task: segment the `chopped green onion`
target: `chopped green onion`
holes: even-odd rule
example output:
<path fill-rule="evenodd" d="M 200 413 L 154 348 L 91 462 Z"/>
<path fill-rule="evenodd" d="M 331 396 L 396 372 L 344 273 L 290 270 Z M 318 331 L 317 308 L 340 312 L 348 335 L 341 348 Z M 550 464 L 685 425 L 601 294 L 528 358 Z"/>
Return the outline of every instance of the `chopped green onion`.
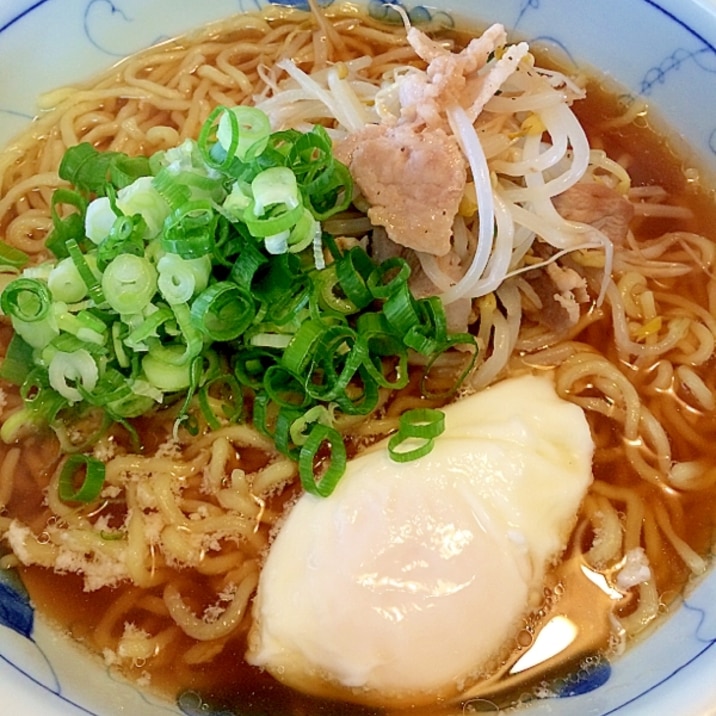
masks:
<path fill-rule="evenodd" d="M 401 335 L 406 335 L 413 328 L 421 325 L 421 318 L 417 310 L 416 302 L 405 280 L 399 283 L 391 282 L 393 289 L 390 295 L 386 299 L 383 305 L 383 312 L 389 322 L 394 330 Z"/>
<path fill-rule="evenodd" d="M 310 211 L 304 207 L 302 214 L 296 223 L 290 231 L 287 240 L 288 250 L 294 253 L 299 253 L 316 242 L 321 240 L 321 224 L 315 219 Z"/>
<path fill-rule="evenodd" d="M 84 226 L 84 217 L 87 206 L 87 200 L 77 192 L 66 188 L 61 188 L 54 192 L 51 200 L 50 211 L 53 222 L 53 230 L 46 242 L 46 246 L 58 259 L 68 256 L 67 242 L 71 240 L 78 242 L 83 242 L 85 237 Z M 57 208 L 61 205 L 72 206 L 76 210 L 62 217 Z"/>
<path fill-rule="evenodd" d="M 72 258 L 66 257 L 58 262 L 50 272 L 47 279 L 47 286 L 52 294 L 52 298 L 56 301 L 68 303 L 75 303 L 81 301 L 87 296 L 88 290 L 87 286 L 83 281 L 81 276 Z"/>
<path fill-rule="evenodd" d="M 388 444 L 388 451 L 392 460 L 396 462 L 407 462 L 415 460 L 425 456 L 431 452 L 434 446 L 434 441 L 427 439 L 396 434 L 390 437 Z"/>
<path fill-rule="evenodd" d="M 184 366 L 200 355 L 204 347 L 204 343 L 200 332 L 193 322 L 189 308 L 187 304 L 175 304 L 171 307 L 177 330 L 177 340 L 168 343 L 164 343 L 157 339 L 152 338 L 146 339 L 149 351 L 157 361 L 179 366 Z"/>
<path fill-rule="evenodd" d="M 188 388 L 191 382 L 191 363 L 184 360 L 185 350 L 181 345 L 164 347 L 161 354 L 154 352 L 147 353 L 142 360 L 142 369 L 150 384 L 161 391 L 171 393 L 180 391 Z"/>
<path fill-rule="evenodd" d="M 337 266 L 334 264 L 330 265 L 320 272 L 315 281 L 317 294 L 316 298 L 326 310 L 347 316 L 355 313 L 359 310 L 357 305 L 349 298 L 346 297 L 343 291 L 343 286 L 339 282 L 337 274 Z"/>
<path fill-rule="evenodd" d="M 324 220 L 336 213 L 347 209 L 352 199 L 352 180 L 348 168 L 339 162 L 334 160 L 322 175 L 304 188 L 307 203 L 316 219 Z"/>
<path fill-rule="evenodd" d="M 270 366 L 276 364 L 278 357 L 274 352 L 264 349 L 250 346 L 243 349 L 233 356 L 233 368 L 235 376 L 240 383 L 256 391 L 262 391 L 263 387 L 263 377 Z"/>
<path fill-rule="evenodd" d="M 96 149 L 89 143 L 81 143 L 71 147 L 65 152 L 58 171 L 60 177 L 66 180 L 79 189 L 102 196 L 106 195 L 108 187 L 118 189 L 130 184 L 138 178 L 149 174 L 149 160 L 145 157 L 131 157 L 119 152 L 103 152 Z"/>
<path fill-rule="evenodd" d="M 34 323 L 44 320 L 49 314 L 52 304 L 52 296 L 46 283 L 37 279 L 20 277 L 8 284 L 0 296 L 0 307 L 5 314 L 25 323 Z"/>
<path fill-rule="evenodd" d="M 398 432 L 391 436 L 388 443 L 388 451 L 391 458 L 397 462 L 406 462 L 414 460 L 429 454 L 434 446 L 434 439 L 440 435 L 445 429 L 445 416 L 442 411 L 428 408 L 408 410 L 400 416 Z"/>
<path fill-rule="evenodd" d="M 98 242 L 97 255 L 97 265 L 103 270 L 111 261 L 122 254 L 131 254 L 142 257 L 145 253 L 145 247 L 144 236 L 146 232 L 146 223 L 141 215 L 137 214 L 131 217 L 127 216 L 116 217 L 105 236 Z"/>
<path fill-rule="evenodd" d="M 340 395 L 336 395 L 334 401 L 341 411 L 349 415 L 366 415 L 373 411 L 378 405 L 379 398 L 378 383 L 369 375 L 364 366 L 361 366 L 357 372 L 356 378 L 360 380 L 350 385 L 344 394 Z"/>
<path fill-rule="evenodd" d="M 314 358 L 318 345 L 328 326 L 325 322 L 319 319 L 311 319 L 303 322 L 284 351 L 281 362 L 287 369 L 297 375 L 303 375 Z"/>
<path fill-rule="evenodd" d="M 0 378 L 9 382 L 15 385 L 22 385 L 32 368 L 34 348 L 16 333 L 12 337 L 6 351 L 6 354 L 0 365 Z"/>
<path fill-rule="evenodd" d="M 121 322 L 114 322 L 111 326 L 111 344 L 114 356 L 120 369 L 126 369 L 130 367 L 131 363 L 129 355 L 126 350 L 125 346 L 125 342 L 128 332 L 128 328 L 126 324 Z"/>
<path fill-rule="evenodd" d="M 25 415 L 30 417 L 30 422 L 36 422 L 40 424 L 52 424 L 61 410 L 68 405 L 68 401 L 49 386 L 46 371 L 35 366 L 28 374 L 20 387 L 20 394 L 23 400 Z"/>
<path fill-rule="evenodd" d="M 158 277 L 157 286 L 164 299 L 170 304 L 183 303 L 188 302 L 195 294 L 204 290 L 208 284 L 212 266 L 208 254 L 195 259 L 186 259 L 176 254 L 164 254 L 157 263 Z"/>
<path fill-rule="evenodd" d="M 259 155 L 266 147 L 270 133 L 270 125 L 267 115 L 254 107 L 238 106 L 230 109 L 225 108 L 220 117 L 216 135 L 218 142 L 227 153 L 236 156 L 243 161 L 250 157 Z"/>
<path fill-rule="evenodd" d="M 157 288 L 157 271 L 146 258 L 129 254 L 124 254 L 117 257 L 107 265 L 102 275 L 101 288 L 107 302 L 118 314 L 137 314 L 144 310 L 150 302 Z"/>
<path fill-rule="evenodd" d="M 318 404 L 303 413 L 290 424 L 290 437 L 293 443 L 298 446 L 304 445 L 308 439 L 310 426 L 316 423 L 332 427 L 334 423 L 334 406 Z"/>
<path fill-rule="evenodd" d="M 258 174 L 251 183 L 251 190 L 254 202 L 252 209 L 256 216 L 262 216 L 271 206 L 282 205 L 289 209 L 293 209 L 301 205 L 301 201 L 296 177 L 293 171 L 287 167 L 271 167 Z"/>
<path fill-rule="evenodd" d="M 243 243 L 239 254 L 236 258 L 231 268 L 229 279 L 235 283 L 245 288 L 250 288 L 257 273 L 260 268 L 266 266 L 269 262 L 269 258 L 261 252 L 255 242 L 251 241 Z"/>
<path fill-rule="evenodd" d="M 381 388 L 398 389 L 405 387 L 409 382 L 408 361 L 408 354 L 405 344 L 391 327 L 383 313 L 362 313 L 357 320 L 357 333 L 358 341 L 364 345 L 364 351 L 365 359 L 363 364 L 369 375 Z"/>
<path fill-rule="evenodd" d="M 320 371 L 323 376 L 321 383 L 317 381 L 313 384 L 309 383 L 309 390 L 313 396 L 323 401 L 340 400 L 342 395 L 346 393 L 348 386 L 354 379 L 365 360 L 365 344 L 358 341 L 356 332 L 348 326 L 340 324 L 326 327 L 322 334 L 316 347 L 313 372 Z"/>
<path fill-rule="evenodd" d="M 225 106 L 218 106 L 210 114 L 202 126 L 197 141 L 197 145 L 206 163 L 218 170 L 228 172 L 235 160 L 235 156 L 239 141 L 238 119 L 235 114 L 229 114 L 225 122 L 228 126 L 228 130 L 229 140 L 225 148 L 217 139 L 219 123 L 226 112 Z"/>
<path fill-rule="evenodd" d="M 429 398 L 445 399 L 451 397 L 472 371 L 477 360 L 479 351 L 476 337 L 469 333 L 456 333 L 449 335 L 432 356 L 426 366 L 420 384 L 421 393 Z M 431 371 L 438 363 L 441 356 L 456 346 L 463 346 L 467 349 L 460 352 L 465 357 L 464 366 L 449 388 L 438 391 L 432 390 L 429 385 Z"/>
<path fill-rule="evenodd" d="M 75 403 L 82 400 L 82 391 L 88 393 L 93 391 L 99 379 L 99 370 L 96 362 L 88 350 L 80 349 L 72 352 L 57 351 L 50 360 L 48 368 L 48 374 L 51 387 L 70 402 Z"/>
<path fill-rule="evenodd" d="M 231 375 L 219 375 L 210 380 L 201 387 L 198 397 L 203 416 L 211 429 L 216 430 L 222 427 L 217 415 L 210 405 L 210 401 L 218 402 L 221 413 L 220 417 L 230 423 L 239 422 L 243 409 L 243 394 L 239 382 Z M 211 393 L 218 393 L 217 397 Z"/>
<path fill-rule="evenodd" d="M 266 371 L 263 378 L 263 389 L 271 400 L 280 407 L 295 408 L 306 408 L 310 402 L 310 397 L 305 388 L 303 380 L 297 375 L 288 370 L 284 366 L 276 364 L 269 367 Z"/>
<path fill-rule="evenodd" d="M 236 284 L 229 282 L 217 282 L 205 289 L 194 301 L 191 309 L 191 313 L 194 324 L 212 340 L 221 341 L 230 341 L 242 334 L 251 323 L 255 315 L 255 310 L 253 300 L 250 294 Z"/>
<path fill-rule="evenodd" d="M 1 241 L 0 243 L 0 265 L 19 269 L 24 267 L 29 261 L 29 255 L 22 251 Z"/>
<path fill-rule="evenodd" d="M 165 251 L 177 254 L 183 258 L 192 259 L 212 254 L 215 246 L 215 237 L 218 220 L 218 216 L 209 200 L 195 200 L 186 203 L 173 211 L 166 220 L 160 240 Z"/>
<path fill-rule="evenodd" d="M 291 428 L 296 421 L 301 418 L 301 411 L 287 405 L 282 405 L 278 410 L 271 433 L 276 449 L 283 454 L 295 460 L 299 457 L 300 448 L 293 443 L 291 435 Z"/>
<path fill-rule="evenodd" d="M 367 285 L 372 294 L 376 298 L 380 298 L 387 299 L 393 296 L 397 290 L 399 286 L 406 283 L 410 274 L 410 267 L 404 259 L 397 257 L 385 260 L 368 276 Z"/>
<path fill-rule="evenodd" d="M 186 180 L 190 172 L 183 172 L 178 176 L 165 167 L 160 170 L 158 174 L 154 177 L 154 187 L 171 209 L 172 210 L 178 209 L 192 198 L 192 191 Z"/>
<path fill-rule="evenodd" d="M 119 353 L 124 353 L 124 346 L 134 350 L 148 350 L 147 341 L 151 338 L 157 338 L 160 327 L 172 319 L 175 314 L 169 307 L 162 307 L 150 313 L 146 318 L 140 316 L 140 321 L 129 330 L 130 326 L 126 323 L 120 324 L 115 323 L 114 325 L 123 326 L 128 330 L 122 332 L 125 334 L 122 340 L 123 346 L 118 348 Z"/>
<path fill-rule="evenodd" d="M 59 335 L 59 330 L 55 316 L 54 311 L 45 319 L 40 321 L 30 322 L 22 321 L 13 317 L 11 320 L 14 331 L 18 335 L 34 348 L 38 349 L 42 349 L 48 345 L 51 341 Z"/>
<path fill-rule="evenodd" d="M 373 299 L 373 295 L 367 283 L 367 279 L 375 269 L 375 265 L 362 248 L 354 247 L 334 263 L 337 279 L 344 294 L 357 308 L 362 309 L 369 305 Z"/>
<path fill-rule="evenodd" d="M 73 335 L 83 343 L 90 343 L 96 345 L 103 345 L 106 339 L 106 326 L 102 321 L 87 311 L 81 311 L 78 313 L 72 313 L 69 311 L 59 311 L 56 316 L 57 326 L 59 330 Z"/>
<path fill-rule="evenodd" d="M 137 160 L 117 152 L 100 152 L 87 143 L 70 148 L 63 159 L 59 174 L 74 186 L 56 190 L 50 203 L 54 229 L 46 245 L 57 258 L 19 271 L 28 257 L 0 249 L 0 262 L 17 272 L 0 295 L 0 307 L 11 319 L 15 334 L 0 372 L 0 377 L 19 383 L 24 406 L 0 428 L 0 437 L 14 439 L 23 425 L 55 422 L 63 409 L 63 419 L 82 415 L 85 407 L 102 407 L 105 421 L 119 421 L 134 439 L 139 438 L 130 420 L 161 404 L 176 402 L 176 424 L 193 433 L 243 419 L 245 391 L 255 426 L 285 455 L 297 459 L 304 488 L 316 494 L 329 494 L 346 466 L 344 439 L 335 427 L 341 416 L 367 414 L 378 407 L 381 389 L 395 390 L 408 384 L 408 352 L 423 353 L 428 364 L 420 387 L 427 393 L 433 368 L 437 376 L 441 355 L 450 348 L 467 346 L 465 367 L 452 390 L 456 389 L 474 363 L 476 350 L 473 336 L 448 334 L 443 304 L 436 298 L 416 299 L 409 288 L 410 266 L 400 257 L 377 263 L 359 245 L 344 252 L 333 238 L 323 233 L 320 221 L 349 205 L 353 192 L 349 170 L 335 158 L 326 128 L 271 132 L 268 117 L 258 109 L 217 107 L 205 122 L 197 139 Z M 393 451 L 399 458 L 429 449 L 432 439 L 412 424 L 394 436 Z"/>
<path fill-rule="evenodd" d="M 77 241 L 73 239 L 68 239 L 65 244 L 65 249 L 67 253 L 71 258 L 81 278 L 85 285 L 90 296 L 97 305 L 101 304 L 104 300 L 100 283 L 89 260 L 90 254 L 84 254 L 81 249 Z"/>
<path fill-rule="evenodd" d="M 255 204 L 250 204 L 243 216 L 247 227 L 252 236 L 259 238 L 271 237 L 285 231 L 289 231 L 299 220 L 304 212 L 301 204 L 294 207 L 287 205 L 276 205 L 266 212 L 257 213 Z"/>
<path fill-rule="evenodd" d="M 65 502 L 72 502 L 91 503 L 99 496 L 104 484 L 106 471 L 105 466 L 99 459 L 83 454 L 72 454 L 66 460 L 61 469 L 58 484 L 58 493 L 61 500 Z M 78 476 L 82 477 L 81 484 L 76 487 Z M 79 474 L 84 470 L 84 475 Z"/>
<path fill-rule="evenodd" d="M 338 431 L 331 427 L 317 422 L 311 430 L 306 441 L 301 448 L 299 458 L 299 474 L 302 486 L 306 492 L 323 497 L 327 497 L 332 493 L 345 470 L 347 459 L 345 446 L 342 437 Z M 329 449 L 328 464 L 322 474 L 316 475 L 316 463 L 321 454 L 321 450 L 327 447 Z"/>
<path fill-rule="evenodd" d="M 445 426 L 445 415 L 443 411 L 430 408 L 417 408 L 406 411 L 401 415 L 399 423 L 399 432 L 408 437 L 414 437 L 428 439 L 432 439 L 437 437 L 444 432 Z"/>
<path fill-rule="evenodd" d="M 109 197 L 103 196 L 96 198 L 89 203 L 86 208 L 84 220 L 84 228 L 85 234 L 94 244 L 98 244 L 107 237 L 117 217 Z"/>
<path fill-rule="evenodd" d="M 271 332 L 262 332 L 254 334 L 250 337 L 248 342 L 252 345 L 258 347 L 280 349 L 282 350 L 287 348 L 293 339 L 292 334 Z"/>
<path fill-rule="evenodd" d="M 10 444 L 18 440 L 28 428 L 39 427 L 48 422 L 46 417 L 42 412 L 33 410 L 31 407 L 26 406 L 10 413 L 5 419 L 0 427 L 0 438 L 6 444 Z"/>

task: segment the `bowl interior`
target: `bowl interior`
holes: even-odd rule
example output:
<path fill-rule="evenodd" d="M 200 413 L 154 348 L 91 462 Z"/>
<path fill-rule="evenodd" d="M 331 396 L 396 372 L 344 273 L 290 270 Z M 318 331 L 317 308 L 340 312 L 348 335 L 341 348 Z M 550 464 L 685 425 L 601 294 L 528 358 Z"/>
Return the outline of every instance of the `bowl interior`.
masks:
<path fill-rule="evenodd" d="M 414 19 L 432 17 L 447 23 L 483 24 L 501 21 L 513 35 L 553 48 L 576 65 L 598 68 L 621 85 L 628 96 L 645 99 L 684 146 L 689 160 L 716 175 L 716 4 L 703 0 L 603 0 L 599 3 L 569 0 L 447 0 L 418 7 L 406 2 Z M 4 3 L 0 9 L 0 62 L 5 69 L 0 96 L 0 144 L 8 143 L 37 113 L 37 95 L 88 78 L 126 55 L 207 22 L 264 5 L 261 0 L 214 0 L 204 3 L 179 0 L 42 0 Z M 697 714 L 716 703 L 716 685 L 701 676 L 716 667 L 716 575 L 709 575 L 692 588 L 670 618 L 614 664 L 606 684 L 581 696 L 532 704 L 528 714 L 674 713 Z M 0 581 L 0 683 L 7 691 L 6 702 L 22 706 L 25 714 L 99 714 L 103 716 L 126 714 L 207 713 L 199 701 L 176 707 L 157 700 L 116 679 L 65 639 L 61 638 L 33 612 L 17 584 Z M 365 1 L 368 11 L 378 16 L 385 11 L 383 1 Z M 293 6 L 302 3 L 286 0 L 283 4 Z"/>

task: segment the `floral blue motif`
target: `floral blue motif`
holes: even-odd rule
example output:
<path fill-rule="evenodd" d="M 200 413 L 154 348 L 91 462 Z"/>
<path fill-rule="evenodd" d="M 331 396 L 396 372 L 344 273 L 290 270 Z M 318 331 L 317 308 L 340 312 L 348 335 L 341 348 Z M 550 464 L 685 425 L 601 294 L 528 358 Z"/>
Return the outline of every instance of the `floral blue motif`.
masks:
<path fill-rule="evenodd" d="M 682 47 L 676 49 L 667 56 L 657 65 L 649 69 L 645 74 L 639 86 L 640 93 L 646 97 L 650 96 L 657 86 L 664 85 L 668 80 L 670 75 L 677 73 L 688 63 L 695 63 L 702 71 L 716 75 L 716 48 L 706 44 L 696 50 L 688 50 Z M 716 129 L 714 129 L 709 136 L 707 144 L 712 153 L 716 155 Z"/>
<path fill-rule="evenodd" d="M 612 671 L 610 662 L 606 658 L 597 655 L 585 658 L 580 669 L 568 677 L 559 680 L 551 684 L 550 688 L 562 698 L 585 694 L 598 688 L 606 683 L 609 679 Z"/>
<path fill-rule="evenodd" d="M 15 570 L 0 570 L 0 623 L 27 638 L 31 638 L 34 621 L 34 613 L 26 590 Z"/>
<path fill-rule="evenodd" d="M 712 48 L 704 47 L 696 50 L 687 50 L 683 48 L 676 49 L 657 66 L 653 67 L 645 74 L 640 86 L 641 95 L 649 96 L 657 84 L 665 84 L 670 73 L 677 72 L 686 62 L 694 62 L 705 71 L 716 73 L 716 67 L 710 67 L 707 61 L 709 59 L 713 62 L 716 58 L 716 54 Z"/>
<path fill-rule="evenodd" d="M 513 25 L 513 29 L 517 29 L 524 16 L 531 10 L 538 10 L 540 6 L 540 0 L 521 0 L 521 4 L 518 16 L 516 20 Z"/>
<path fill-rule="evenodd" d="M 158 36 L 152 31 L 145 31 L 145 25 L 142 21 L 141 1 L 137 0 L 89 0 L 85 9 L 83 21 L 85 34 L 90 43 L 105 54 L 119 58 L 167 38 L 163 36 Z M 127 47 L 123 40 L 127 37 L 126 29 L 130 25 L 132 29 L 131 37 L 136 44 L 132 47 Z M 167 4 L 167 11 L 170 11 L 171 0 L 161 0 Z"/>
<path fill-rule="evenodd" d="M 403 22 L 402 18 L 393 7 L 397 5 L 404 9 L 412 25 L 419 25 L 429 23 L 443 27 L 454 27 L 454 21 L 451 15 L 443 11 L 439 11 L 422 5 L 418 5 L 409 7 L 399 0 L 370 0 L 368 4 L 368 14 L 375 19 L 386 23 L 399 24 Z"/>
<path fill-rule="evenodd" d="M 122 54 L 109 51 L 103 44 L 96 32 L 95 25 L 98 25 L 97 20 L 97 16 L 103 16 L 108 13 L 110 24 L 115 21 L 119 21 L 124 23 L 128 23 L 132 21 L 131 17 L 127 16 L 123 10 L 110 0 L 90 0 L 85 11 L 84 22 L 84 28 L 86 35 L 96 47 L 110 54 Z"/>

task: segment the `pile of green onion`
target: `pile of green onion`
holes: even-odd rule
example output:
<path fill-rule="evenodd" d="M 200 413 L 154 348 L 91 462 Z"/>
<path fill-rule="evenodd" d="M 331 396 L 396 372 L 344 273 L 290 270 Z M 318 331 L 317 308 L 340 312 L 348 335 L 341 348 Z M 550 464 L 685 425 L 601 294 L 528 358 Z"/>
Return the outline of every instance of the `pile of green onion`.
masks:
<path fill-rule="evenodd" d="M 416 300 L 408 288 L 409 266 L 400 258 L 378 264 L 358 245 L 342 252 L 320 223 L 350 205 L 353 185 L 347 168 L 333 157 L 329 134 L 319 125 L 306 134 L 294 130 L 271 132 L 267 116 L 253 107 L 219 108 L 206 121 L 198 138 L 147 158 L 97 150 L 85 143 L 68 149 L 58 172 L 72 187 L 55 190 L 52 203 L 53 230 L 46 243 L 54 259 L 30 266 L 22 253 L 4 245 L 0 251 L 0 263 L 17 272 L 0 294 L 0 309 L 11 319 L 14 332 L 0 376 L 20 386 L 25 408 L 3 423 L 0 437 L 9 442 L 23 423 L 52 424 L 94 406 L 131 429 L 131 420 L 163 404 L 182 402 L 179 420 L 190 427 L 194 397 L 208 426 L 215 429 L 226 422 L 250 419 L 286 454 L 297 460 L 304 489 L 320 495 L 329 495 L 345 469 L 346 453 L 342 435 L 334 428 L 336 414 L 368 414 L 376 408 L 381 388 L 398 389 L 408 384 L 408 351 L 423 354 L 428 365 L 453 345 L 475 343 L 469 334 L 448 334 L 442 303 L 435 297 Z M 92 501 L 102 487 L 101 469 L 93 457 L 79 456 L 67 462 L 61 485 L 67 500 Z M 430 414 L 428 429 L 413 422 L 392 441 L 391 452 L 400 461 L 425 453 L 440 421 Z M 415 453 L 398 448 L 402 439 L 428 436 Z M 75 487 L 74 470 L 93 474 L 93 484 Z M 219 415 L 210 396 L 223 395 Z"/>

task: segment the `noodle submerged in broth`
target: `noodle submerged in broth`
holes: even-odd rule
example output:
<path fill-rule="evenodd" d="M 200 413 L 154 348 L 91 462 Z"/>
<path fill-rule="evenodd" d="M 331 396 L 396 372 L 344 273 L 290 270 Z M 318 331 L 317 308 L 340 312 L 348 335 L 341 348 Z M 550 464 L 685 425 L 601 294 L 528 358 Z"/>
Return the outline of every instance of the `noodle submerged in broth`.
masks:
<path fill-rule="evenodd" d="M 57 172 L 66 149 L 85 142 L 101 150 L 147 157 L 196 138 L 215 107 L 253 104 L 264 110 L 274 129 L 326 127 L 339 158 L 351 169 L 357 189 L 352 206 L 322 222 L 342 250 L 364 246 L 376 260 L 403 258 L 410 264 L 413 296 L 441 295 L 451 332 L 473 334 L 480 352 L 461 390 L 471 394 L 504 378 L 530 372 L 552 376 L 558 395 L 584 409 L 594 443 L 593 479 L 561 562 L 549 573 L 539 603 L 532 604 L 501 665 L 461 697 L 501 703 L 558 693 L 573 673 L 615 656 L 677 598 L 691 577 L 706 571 L 713 539 L 716 480 L 714 381 L 716 286 L 712 277 L 715 246 L 707 232 L 716 212 L 709 189 L 687 179 L 683 163 L 635 111 L 624 111 L 598 83 L 539 67 L 525 44 L 508 45 L 497 26 L 470 44 L 470 36 L 436 29 L 431 40 L 414 28 L 379 23 L 347 9 L 326 17 L 270 8 L 263 15 L 245 15 L 131 58 L 86 87 L 61 90 L 44 100 L 52 107 L 1 156 L 0 230 L 7 244 L 29 254 L 38 266 L 50 257 L 44 242 L 53 229 L 53 192 L 66 185 Z M 272 536 L 301 490 L 295 462 L 254 426 L 222 418 L 213 428 L 202 419 L 193 397 L 192 423 L 178 422 L 182 399 L 108 426 L 99 411 L 88 411 L 62 429 L 33 426 L 12 430 L 0 467 L 0 526 L 9 547 L 3 566 L 19 569 L 36 605 L 111 666 L 166 694 L 199 693 L 209 704 L 300 713 L 376 713 L 375 709 L 323 701 L 293 691 L 244 661 L 253 597 Z M 439 407 L 465 365 L 464 343 L 434 361 L 429 392 L 421 379 L 427 358 L 412 353 L 409 383 L 396 391 L 383 390 L 370 415 L 333 415 L 350 455 L 398 429 L 400 414 L 413 407 Z M 58 487 L 67 448 L 86 452 L 105 466 L 100 494 L 86 505 L 60 499 Z M 570 621 L 580 636 L 563 652 L 538 655 L 529 648 L 561 618 Z M 16 386 L 5 385 L 2 423 L 13 426 L 24 405 Z M 426 197 L 439 194 L 450 216 L 420 215 Z M 220 417 L 228 401 L 219 383 L 206 399 Z M 440 249 L 419 240 L 423 223 L 444 235 Z M 425 173 L 428 166 L 438 179 L 394 191 L 407 178 Z M 9 345 L 13 329 L 6 320 L 0 344 Z M 401 171 L 391 169 L 406 153 L 413 158 Z M 255 393 L 245 388 L 249 408 Z"/>

